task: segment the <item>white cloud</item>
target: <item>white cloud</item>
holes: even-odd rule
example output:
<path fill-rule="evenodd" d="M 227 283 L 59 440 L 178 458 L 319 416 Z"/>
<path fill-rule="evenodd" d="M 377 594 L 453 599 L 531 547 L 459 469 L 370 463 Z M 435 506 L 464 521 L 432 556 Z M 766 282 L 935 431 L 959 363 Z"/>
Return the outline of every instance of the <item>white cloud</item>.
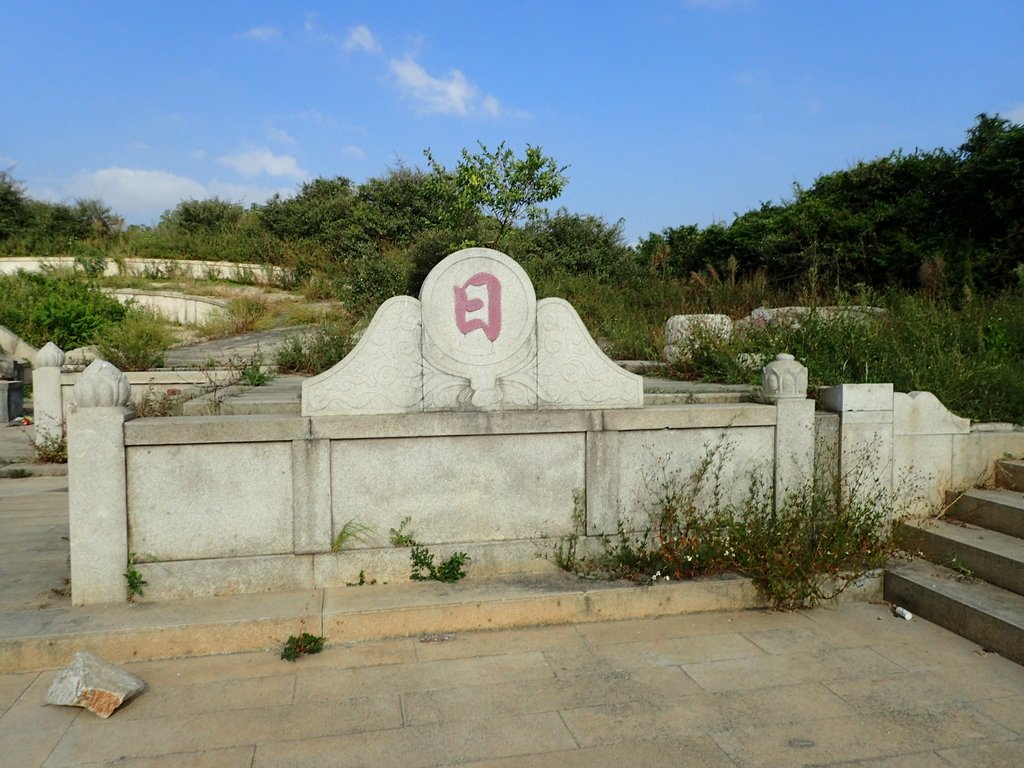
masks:
<path fill-rule="evenodd" d="M 286 130 L 270 127 L 268 130 L 268 134 L 271 139 L 280 143 L 289 144 L 295 144 L 295 139 Z"/>
<path fill-rule="evenodd" d="M 364 25 L 358 25 L 352 29 L 343 44 L 343 50 L 360 50 L 369 53 L 380 53 L 382 49 L 372 32 Z"/>
<path fill-rule="evenodd" d="M 410 54 L 402 59 L 392 59 L 389 65 L 391 72 L 396 76 L 400 90 L 417 103 L 420 112 L 426 113 L 454 115 L 464 117 L 479 115 L 497 117 L 507 113 L 499 101 L 490 95 L 481 98 L 477 87 L 470 82 L 461 71 L 453 68 L 446 79 L 431 76 Z"/>
<path fill-rule="evenodd" d="M 265 147 L 252 150 L 232 155 L 226 155 L 218 158 L 218 162 L 233 169 L 245 177 L 249 178 L 261 175 L 278 176 L 297 178 L 308 176 L 307 172 L 298 166 L 296 159 L 289 155 L 276 155 L 270 150 Z"/>
<path fill-rule="evenodd" d="M 393 59 L 390 63 L 390 69 L 397 77 L 400 88 L 417 102 L 423 112 L 467 116 L 478 91 L 459 70 L 453 69 L 447 80 L 436 78 L 432 76 L 410 56 L 401 60 Z"/>
<path fill-rule="evenodd" d="M 482 108 L 485 113 L 492 117 L 498 117 L 502 114 L 502 109 L 499 101 L 495 98 L 491 96 L 486 96 L 482 102 Z"/>
<path fill-rule="evenodd" d="M 175 207 L 182 199 L 202 199 L 209 196 L 208 190 L 200 183 L 190 178 L 179 176 L 168 171 L 111 167 L 92 172 L 80 174 L 72 178 L 65 189 L 73 197 L 99 198 L 114 211 L 123 216 L 131 223 L 149 223 L 155 221 L 164 210 Z"/>
<path fill-rule="evenodd" d="M 348 157 L 359 159 L 362 159 L 366 156 L 363 150 L 353 145 L 347 145 L 342 150 L 342 154 Z"/>
<path fill-rule="evenodd" d="M 1002 113 L 1001 114 L 1002 117 L 1014 123 L 1024 123 L 1024 103 L 1021 103 Z"/>
<path fill-rule="evenodd" d="M 249 29 L 241 35 L 242 38 L 263 41 L 268 41 L 280 36 L 280 30 L 272 26 L 260 26 Z"/>

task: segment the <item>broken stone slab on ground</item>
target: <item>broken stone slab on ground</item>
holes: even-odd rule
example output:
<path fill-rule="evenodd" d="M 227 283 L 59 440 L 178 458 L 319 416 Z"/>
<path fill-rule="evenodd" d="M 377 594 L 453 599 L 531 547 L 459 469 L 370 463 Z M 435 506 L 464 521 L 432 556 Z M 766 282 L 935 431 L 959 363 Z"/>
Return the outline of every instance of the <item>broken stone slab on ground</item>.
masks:
<path fill-rule="evenodd" d="M 109 717 L 123 702 L 144 690 L 146 685 L 142 679 L 88 652 L 82 651 L 76 653 L 68 667 L 59 671 L 47 691 L 46 702 L 55 705 L 83 707 L 103 718 Z"/>

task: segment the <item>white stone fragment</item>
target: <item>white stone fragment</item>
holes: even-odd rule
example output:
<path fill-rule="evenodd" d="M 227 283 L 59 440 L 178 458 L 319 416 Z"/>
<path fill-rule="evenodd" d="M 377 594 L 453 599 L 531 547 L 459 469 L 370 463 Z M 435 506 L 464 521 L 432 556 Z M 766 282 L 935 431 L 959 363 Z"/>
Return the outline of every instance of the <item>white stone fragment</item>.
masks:
<path fill-rule="evenodd" d="M 858 384 L 842 384 L 822 389 L 819 394 L 819 401 L 826 410 L 839 413 L 852 412 L 875 412 L 892 411 L 893 405 L 893 385 L 889 383 L 860 383 Z"/>
<path fill-rule="evenodd" d="M 953 414 L 932 393 L 924 391 L 916 391 L 908 393 L 894 393 L 894 435 L 927 435 L 968 434 L 971 429 L 970 420 Z"/>
<path fill-rule="evenodd" d="M 74 656 L 70 665 L 57 673 L 46 694 L 46 702 L 53 705 L 82 707 L 103 718 L 109 717 L 123 702 L 144 690 L 147 685 L 141 678 L 86 651 L 79 651 Z"/>

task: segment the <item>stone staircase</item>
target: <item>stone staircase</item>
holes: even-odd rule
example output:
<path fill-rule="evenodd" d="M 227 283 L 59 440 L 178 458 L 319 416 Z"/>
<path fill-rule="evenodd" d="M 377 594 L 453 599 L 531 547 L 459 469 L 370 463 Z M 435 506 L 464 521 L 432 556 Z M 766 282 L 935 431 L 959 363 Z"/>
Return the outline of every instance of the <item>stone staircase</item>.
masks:
<path fill-rule="evenodd" d="M 946 514 L 940 519 L 905 521 L 902 526 L 909 549 L 923 557 L 887 570 L 884 581 L 885 599 L 1019 663 L 1024 664 L 1024 461 L 1003 460 L 997 463 L 996 476 L 1000 489 L 972 489 L 960 494 L 951 494 Z"/>

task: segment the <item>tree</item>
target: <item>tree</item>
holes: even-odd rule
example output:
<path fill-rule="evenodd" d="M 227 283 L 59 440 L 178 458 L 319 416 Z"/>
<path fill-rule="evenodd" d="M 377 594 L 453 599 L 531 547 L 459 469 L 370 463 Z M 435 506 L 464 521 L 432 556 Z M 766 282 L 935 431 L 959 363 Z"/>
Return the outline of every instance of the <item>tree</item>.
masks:
<path fill-rule="evenodd" d="M 290 198 L 283 198 L 277 193 L 258 209 L 258 214 L 265 227 L 277 237 L 288 240 L 309 239 L 329 244 L 336 240 L 341 232 L 352 226 L 357 200 L 353 182 L 345 177 L 340 176 L 330 179 L 319 177 L 302 184 L 296 195 Z"/>
<path fill-rule="evenodd" d="M 414 240 L 419 233 L 437 226 L 442 218 L 444 203 L 434 192 L 431 175 L 421 170 L 399 165 L 380 178 L 372 178 L 360 185 L 357 192 L 358 202 L 355 218 L 365 237 L 374 244 L 381 253 L 396 247 L 405 247 Z"/>
<path fill-rule="evenodd" d="M 28 220 L 28 198 L 24 187 L 21 183 L 14 179 L 9 170 L 0 170 L 0 240 L 4 240 L 20 232 Z"/>
<path fill-rule="evenodd" d="M 461 151 L 461 159 L 452 172 L 447 171 L 433 156 L 429 148 L 424 152 L 440 192 L 448 194 L 450 201 L 448 216 L 453 219 L 462 216 L 466 209 L 480 209 L 497 223 L 498 230 L 491 244 L 494 248 L 510 228 L 518 222 L 537 215 L 540 204 L 558 197 L 569 180 L 563 173 L 569 166 L 559 166 L 553 158 L 544 155 L 541 147 L 527 145 L 524 158 L 519 159 L 503 141 L 493 152 L 479 141 L 480 153 L 472 155 L 466 148 Z"/>
<path fill-rule="evenodd" d="M 229 231 L 240 222 L 246 211 L 241 204 L 223 200 L 217 197 L 202 200 L 190 199 L 181 201 L 174 209 L 165 211 L 161 218 L 161 224 L 179 230 L 182 234 L 212 236 Z"/>

